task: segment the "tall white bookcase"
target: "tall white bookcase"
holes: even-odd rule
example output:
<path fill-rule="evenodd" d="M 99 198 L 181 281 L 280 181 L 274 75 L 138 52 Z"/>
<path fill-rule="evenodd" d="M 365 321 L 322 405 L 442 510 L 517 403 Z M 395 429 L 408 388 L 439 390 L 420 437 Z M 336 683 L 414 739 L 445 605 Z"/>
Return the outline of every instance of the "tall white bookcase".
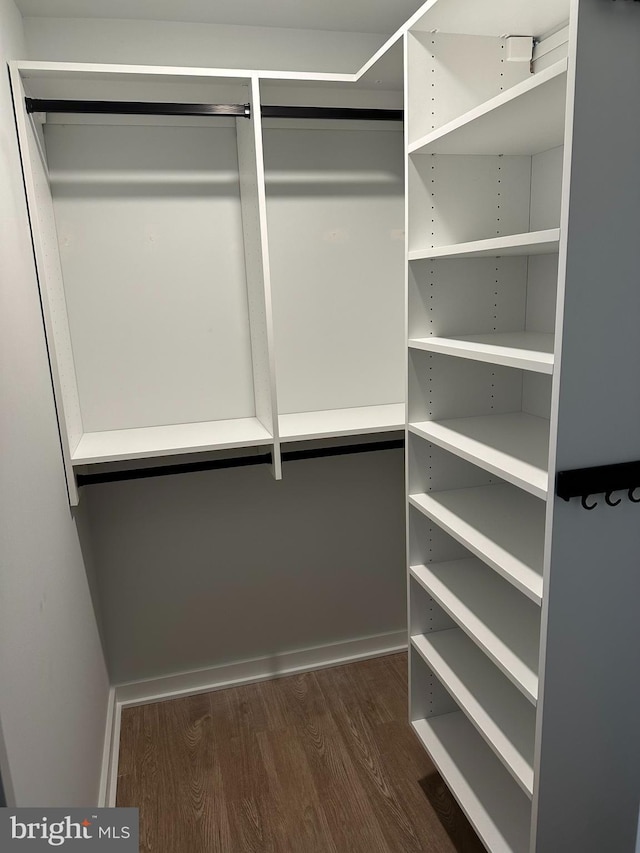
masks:
<path fill-rule="evenodd" d="M 628 497 L 613 508 L 601 500 L 593 513 L 554 496 L 556 471 L 640 459 L 640 406 L 631 367 L 640 354 L 630 317 L 639 322 L 637 225 L 640 217 L 639 110 L 618 93 L 640 81 L 640 9 L 610 0 L 548 0 L 544 2 L 442 0 L 426 3 L 405 31 L 408 357 L 407 452 L 410 672 L 410 718 L 415 730 L 489 851 L 621 851 L 634 850 L 640 771 L 639 740 L 632 718 L 638 707 L 638 620 L 627 598 L 640 592 L 637 558 L 640 526 Z M 606 781 L 589 770 L 591 752 L 611 771 Z"/>

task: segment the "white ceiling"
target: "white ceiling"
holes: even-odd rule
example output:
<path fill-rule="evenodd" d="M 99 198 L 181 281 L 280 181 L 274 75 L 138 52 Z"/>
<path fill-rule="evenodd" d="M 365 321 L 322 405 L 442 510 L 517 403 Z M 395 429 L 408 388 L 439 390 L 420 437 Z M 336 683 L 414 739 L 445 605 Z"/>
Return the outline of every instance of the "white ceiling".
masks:
<path fill-rule="evenodd" d="M 76 17 L 180 21 L 187 22 L 276 27 L 387 34 L 393 33 L 421 6 L 424 0 L 15 0 L 24 17 Z"/>

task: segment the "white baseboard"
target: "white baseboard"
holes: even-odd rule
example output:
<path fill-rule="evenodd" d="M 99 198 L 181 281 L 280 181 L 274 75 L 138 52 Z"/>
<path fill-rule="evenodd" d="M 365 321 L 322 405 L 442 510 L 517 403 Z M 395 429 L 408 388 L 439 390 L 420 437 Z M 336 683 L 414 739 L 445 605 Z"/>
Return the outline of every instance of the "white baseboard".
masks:
<path fill-rule="evenodd" d="M 120 716 L 116 698 L 116 689 L 112 686 L 109 691 L 102 762 L 98 801 L 98 806 L 101 807 L 112 805 L 109 801 L 111 784 L 111 771 L 113 760 L 113 753 L 114 743 L 119 743 L 119 732 L 117 739 L 114 730 L 115 722 Z"/>
<path fill-rule="evenodd" d="M 407 649 L 407 632 L 401 631 L 366 638 L 341 642 L 293 652 L 279 653 L 270 656 L 183 673 L 122 684 L 111 688 L 100 791 L 100 805 L 115 806 L 118 768 L 121 713 L 123 707 L 147 704 L 252 683 L 349 663 L 400 652 Z"/>

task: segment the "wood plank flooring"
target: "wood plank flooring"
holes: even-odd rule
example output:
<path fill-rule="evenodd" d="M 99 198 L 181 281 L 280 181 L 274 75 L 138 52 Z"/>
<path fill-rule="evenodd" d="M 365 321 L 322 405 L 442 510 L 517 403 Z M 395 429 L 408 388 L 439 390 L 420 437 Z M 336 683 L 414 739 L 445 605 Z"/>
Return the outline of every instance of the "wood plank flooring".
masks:
<path fill-rule="evenodd" d="M 123 710 L 117 797 L 117 805 L 140 807 L 141 851 L 169 853 L 480 853 L 485 850 L 407 724 L 406 655 L 394 655 L 252 685 Z"/>

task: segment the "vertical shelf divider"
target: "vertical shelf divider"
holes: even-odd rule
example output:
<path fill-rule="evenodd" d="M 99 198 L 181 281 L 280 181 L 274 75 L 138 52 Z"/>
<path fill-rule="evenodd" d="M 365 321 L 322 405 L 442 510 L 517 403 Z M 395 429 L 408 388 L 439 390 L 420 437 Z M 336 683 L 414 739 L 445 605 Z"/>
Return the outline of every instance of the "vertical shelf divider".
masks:
<path fill-rule="evenodd" d="M 46 337 L 65 476 L 70 506 L 78 506 L 79 496 L 71 456 L 84 433 L 65 298 L 55 219 L 47 165 L 43 158 L 44 152 L 37 136 L 35 124 L 27 115 L 25 107 L 25 90 L 18 70 L 12 66 L 10 75 L 27 202 L 36 264 L 36 270 Z"/>
<path fill-rule="evenodd" d="M 236 119 L 241 200 L 245 253 L 245 260 L 251 339 L 256 417 L 272 435 L 273 451 L 273 473 L 276 480 L 282 479 L 282 473 L 279 431 L 270 268 L 267 226 L 266 197 L 259 78 L 252 75 L 250 86 L 251 117 Z"/>

